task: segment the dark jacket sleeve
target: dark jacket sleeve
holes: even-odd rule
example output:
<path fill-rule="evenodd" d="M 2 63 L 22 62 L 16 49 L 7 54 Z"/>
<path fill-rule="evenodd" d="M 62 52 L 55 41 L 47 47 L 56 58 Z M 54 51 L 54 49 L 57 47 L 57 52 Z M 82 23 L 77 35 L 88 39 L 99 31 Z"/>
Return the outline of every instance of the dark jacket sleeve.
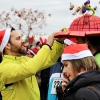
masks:
<path fill-rule="evenodd" d="M 62 69 L 61 57 L 59 57 L 59 58 L 55 64 L 50 67 L 50 76 L 54 73 L 61 73 L 62 72 L 61 67 Z"/>
<path fill-rule="evenodd" d="M 75 94 L 75 99 L 72 100 L 100 100 L 100 92 L 98 97 L 98 94 L 95 90 L 88 88 L 82 88 L 78 90 Z"/>
<path fill-rule="evenodd" d="M 63 93 L 62 88 L 61 86 L 60 86 L 56 88 L 58 100 L 62 100 L 63 96 L 64 91 Z"/>

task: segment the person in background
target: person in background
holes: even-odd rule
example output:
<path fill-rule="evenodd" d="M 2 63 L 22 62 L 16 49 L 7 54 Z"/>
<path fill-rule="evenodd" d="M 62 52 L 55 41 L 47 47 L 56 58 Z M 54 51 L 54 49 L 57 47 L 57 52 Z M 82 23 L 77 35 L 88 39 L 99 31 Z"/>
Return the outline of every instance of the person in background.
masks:
<path fill-rule="evenodd" d="M 36 74 L 38 80 L 41 80 L 39 81 L 40 83 L 39 85 L 40 89 L 40 94 L 41 100 L 47 100 L 48 84 L 49 82 L 50 72 L 50 68 L 45 68 L 47 69 L 44 69 L 40 71 Z M 39 42 L 37 42 L 37 48 L 41 48 L 45 43 L 46 45 L 47 39 L 46 38 L 40 37 L 39 38 Z"/>
<path fill-rule="evenodd" d="M 42 46 L 42 47 L 37 54 L 32 58 L 27 57 L 22 55 L 26 54 L 26 48 L 24 47 L 24 43 L 23 39 L 22 39 L 20 34 L 13 28 L 8 28 L 10 29 L 1 30 L 0 33 L 0 40 L 1 38 L 0 45 L 0 52 L 4 53 L 3 54 L 3 59 L 1 63 L 0 64 L 0 78 L 2 81 L 1 83 L 5 84 L 1 91 L 2 99 L 3 100 L 40 100 L 40 95 L 38 86 L 37 81 L 35 76 L 36 72 L 37 72 L 44 69 L 49 67 L 54 64 L 61 55 L 64 47 L 63 42 L 64 38 L 60 39 L 56 38 L 57 39 L 54 39 L 54 35 L 57 33 L 54 33 L 49 36 L 46 44 Z M 13 84 L 7 87 L 5 86 L 9 84 Z"/>
<path fill-rule="evenodd" d="M 33 46 L 29 48 L 28 49 L 26 55 L 27 56 L 31 58 L 32 58 L 36 55 L 39 50 L 37 47 Z M 37 75 L 35 75 L 39 86 L 39 90 L 40 90 L 41 82 L 41 71 L 40 71 L 35 74 Z M 41 94 L 40 95 L 41 97 Z"/>
<path fill-rule="evenodd" d="M 76 37 L 77 41 L 78 44 L 85 43 L 87 43 L 88 47 L 92 53 L 98 64 L 100 67 L 100 36 L 87 36 L 89 37 L 86 36 L 84 37 Z"/>
<path fill-rule="evenodd" d="M 49 79 L 49 89 L 48 89 L 48 97 L 47 100 L 58 100 L 57 95 L 56 95 L 56 86 L 57 86 L 57 84 L 60 85 L 62 81 L 62 69 L 63 69 L 63 65 L 61 61 L 61 57 L 58 58 L 57 62 L 52 67 L 50 67 L 50 79 Z M 66 39 L 64 40 L 64 47 L 65 47 L 72 44 L 75 44 L 76 43 L 76 39 L 75 38 Z M 53 88 L 55 86 L 55 88 Z M 58 82 L 58 83 L 57 83 Z"/>
<path fill-rule="evenodd" d="M 48 85 L 49 79 L 50 75 L 49 77 L 50 73 L 49 75 L 50 71 L 50 68 L 45 68 L 47 69 L 44 69 L 36 73 L 36 75 L 35 75 L 37 80 L 40 92 L 40 96 L 41 100 L 46 100 L 47 99 Z M 42 37 L 39 38 L 40 42 L 39 40 L 36 44 L 36 47 L 35 47 L 31 45 L 31 47 L 28 47 L 31 49 L 28 49 L 27 56 L 30 57 L 34 57 L 32 56 L 37 54 L 38 53 L 34 51 L 37 51 L 38 48 L 38 50 L 44 45 L 44 43 L 45 45 L 47 40 L 42 38 Z M 44 42 L 44 40 L 45 40 L 45 41 Z"/>
<path fill-rule="evenodd" d="M 99 23 L 100 19 L 98 16 L 87 14 L 86 14 L 82 15 L 83 16 L 77 18 L 71 23 L 69 28 L 68 29 L 68 30 L 64 28 L 66 33 L 69 29 L 68 37 L 70 37 L 70 38 L 74 36 L 76 39 L 78 44 L 82 44 L 85 43 L 89 46 L 88 47 L 92 53 L 98 64 L 100 67 L 100 59 L 99 61 L 100 57 L 100 27 Z M 86 0 L 88 1 L 90 0 Z M 98 24 L 95 24 L 96 23 Z"/>
<path fill-rule="evenodd" d="M 99 100 L 100 94 L 99 90 L 100 88 L 100 74 L 99 67 L 91 52 L 88 48 L 87 44 L 74 44 L 70 45 L 65 48 L 64 49 L 63 53 L 61 57 L 62 57 L 61 61 L 62 61 L 64 67 L 63 70 L 63 80 L 61 86 L 59 86 L 56 88 L 58 99 L 59 100 Z"/>

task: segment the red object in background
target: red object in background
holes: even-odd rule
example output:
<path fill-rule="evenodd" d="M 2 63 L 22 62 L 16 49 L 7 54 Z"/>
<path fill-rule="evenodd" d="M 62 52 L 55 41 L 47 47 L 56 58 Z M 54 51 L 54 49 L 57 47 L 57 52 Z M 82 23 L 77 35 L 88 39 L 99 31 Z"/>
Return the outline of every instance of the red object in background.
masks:
<path fill-rule="evenodd" d="M 62 31 L 57 33 L 55 36 L 56 37 L 61 38 L 59 37 L 64 37 L 69 38 L 67 37 L 81 36 L 100 36 L 100 18 L 98 16 L 86 14 L 82 16 L 75 19 L 71 24 L 68 30 L 66 31 L 68 32 L 62 32 Z"/>
<path fill-rule="evenodd" d="M 27 52 L 27 55 L 29 55 L 31 53 L 31 55 L 34 55 L 35 56 L 38 53 L 39 49 L 36 47 L 33 48 L 32 50 L 31 48 L 28 49 L 29 52 Z M 29 52 L 31 52 L 29 53 Z"/>
<path fill-rule="evenodd" d="M 66 38 L 74 42 L 74 43 L 78 43 L 77 42 L 76 38 Z"/>
<path fill-rule="evenodd" d="M 36 55 L 39 50 L 37 47 L 36 47 L 34 47 L 33 50 Z"/>
<path fill-rule="evenodd" d="M 44 40 L 41 36 L 39 39 L 40 40 L 40 44 L 39 45 L 41 49 L 44 43 L 45 45 L 47 43 L 47 39 L 45 37 Z"/>
<path fill-rule="evenodd" d="M 44 42 L 45 45 L 47 43 L 47 39 L 45 37 Z"/>
<path fill-rule="evenodd" d="M 33 43 L 35 36 L 31 36 L 33 37 L 28 37 L 29 43 L 32 44 L 33 44 Z"/>
<path fill-rule="evenodd" d="M 0 30 L 0 44 L 1 46 L 5 33 L 6 30 L 2 30 L 1 32 Z"/>
<path fill-rule="evenodd" d="M 41 36 L 39 39 L 40 39 L 41 44 L 43 44 L 43 40 Z"/>

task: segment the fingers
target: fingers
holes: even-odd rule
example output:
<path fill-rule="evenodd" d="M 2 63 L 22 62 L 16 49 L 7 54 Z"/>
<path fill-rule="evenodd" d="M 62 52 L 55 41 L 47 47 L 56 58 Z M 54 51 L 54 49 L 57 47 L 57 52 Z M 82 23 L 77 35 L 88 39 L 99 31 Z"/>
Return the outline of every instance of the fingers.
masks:
<path fill-rule="evenodd" d="M 59 41 L 62 42 L 67 38 L 65 37 L 63 38 L 55 38 Z M 67 32 L 67 28 L 63 28 L 59 31 L 66 32 Z"/>
<path fill-rule="evenodd" d="M 64 91 L 69 81 L 68 79 L 64 78 L 62 84 L 62 90 Z"/>
<path fill-rule="evenodd" d="M 54 41 L 54 37 L 56 33 L 57 32 L 52 33 L 48 38 L 47 43 L 48 45 L 52 46 Z"/>
<path fill-rule="evenodd" d="M 59 32 L 55 32 L 53 33 L 48 37 L 47 44 L 51 46 L 52 46 L 54 41 L 54 36 Z M 63 38 L 57 38 L 55 39 L 61 42 L 63 42 L 66 38 L 67 37 Z M 68 29 L 64 28 L 60 30 L 66 32 L 67 30 Z"/>
<path fill-rule="evenodd" d="M 63 81 L 67 83 L 70 81 L 66 78 L 63 78 Z"/>
<path fill-rule="evenodd" d="M 62 42 L 67 38 L 56 38 L 57 41 L 58 39 L 58 41 Z"/>
<path fill-rule="evenodd" d="M 66 82 L 63 81 L 62 84 L 62 90 L 64 91 L 67 85 Z"/>

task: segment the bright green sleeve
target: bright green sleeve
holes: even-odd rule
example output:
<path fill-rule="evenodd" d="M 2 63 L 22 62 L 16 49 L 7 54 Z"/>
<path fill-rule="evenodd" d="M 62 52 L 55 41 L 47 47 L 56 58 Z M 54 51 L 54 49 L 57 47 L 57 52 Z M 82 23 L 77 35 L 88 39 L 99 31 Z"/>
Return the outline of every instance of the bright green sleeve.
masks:
<path fill-rule="evenodd" d="M 4 83 L 7 84 L 16 82 L 31 76 L 37 74 L 35 73 L 42 69 L 49 67 L 56 62 L 56 61 L 62 53 L 63 47 L 63 45 L 58 42 L 55 41 L 53 46 L 51 51 L 49 47 L 50 46 L 45 45 L 41 48 L 37 54 L 37 55 L 32 58 L 24 57 L 26 56 L 19 57 L 18 61 L 17 58 L 12 60 L 12 59 L 5 57 L 4 58 L 2 63 L 1 64 L 0 69 L 0 73 L 2 77 L 1 77 Z"/>
<path fill-rule="evenodd" d="M 99 53 L 94 56 L 94 57 L 97 62 L 99 66 L 100 69 L 100 53 Z"/>
<path fill-rule="evenodd" d="M 49 56 L 48 57 L 48 58 L 45 63 L 43 67 L 40 68 L 42 69 L 52 66 L 54 63 L 55 65 L 55 63 L 57 60 L 61 55 L 63 51 L 64 45 L 63 45 L 60 43 L 56 41 L 54 41 L 54 44 L 51 51 Z M 45 52 L 46 52 L 46 51 L 45 50 Z"/>
<path fill-rule="evenodd" d="M 32 73 L 34 74 L 39 71 L 48 67 L 49 67 L 54 64 L 61 55 L 63 50 L 63 46 L 64 48 L 63 44 L 60 43 L 56 41 L 54 41 L 54 45 L 52 47 L 52 51 L 51 49 L 48 55 L 45 53 L 49 52 L 45 49 L 41 52 L 41 50 L 36 56 L 35 55 L 33 59 L 35 60 L 30 60 L 29 63 L 35 67 L 31 69 Z M 44 46 L 45 48 L 45 45 Z"/>

